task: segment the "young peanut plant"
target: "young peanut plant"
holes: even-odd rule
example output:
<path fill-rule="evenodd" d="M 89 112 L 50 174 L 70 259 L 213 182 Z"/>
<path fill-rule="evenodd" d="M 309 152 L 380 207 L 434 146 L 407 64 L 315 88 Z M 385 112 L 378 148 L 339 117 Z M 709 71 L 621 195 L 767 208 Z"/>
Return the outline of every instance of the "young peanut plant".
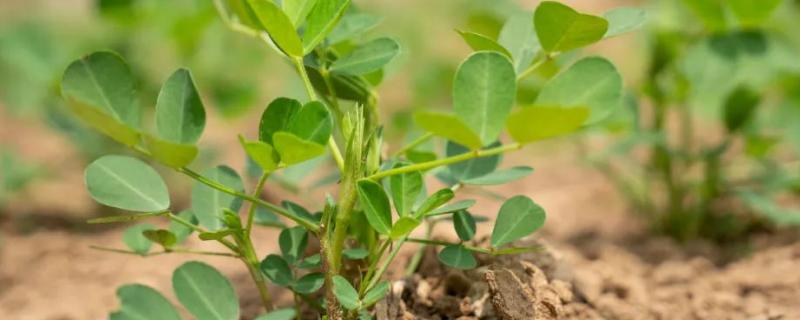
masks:
<path fill-rule="evenodd" d="M 86 170 L 86 184 L 91 196 L 101 204 L 135 213 L 94 219 L 92 223 L 126 222 L 159 217 L 171 221 L 166 230 L 142 223 L 128 229 L 123 238 L 129 249 L 97 248 L 146 256 L 174 253 L 228 256 L 243 261 L 268 313 L 258 319 L 289 319 L 313 312 L 331 319 L 371 318 L 369 308 L 387 294 L 389 286 L 383 275 L 405 243 L 442 247 L 437 256 L 448 267 L 467 269 L 478 266 L 475 256 L 514 254 L 537 249 L 513 246 L 513 242 L 536 231 L 545 223 L 545 210 L 523 194 L 510 197 L 501 206 L 487 245 L 473 241 L 478 220 L 470 211 L 476 200 L 451 201 L 462 185 L 499 185 L 531 174 L 530 166 L 497 170 L 501 155 L 541 140 L 565 135 L 600 121 L 621 104 L 622 81 L 613 64 L 600 57 L 582 58 L 544 85 L 536 104 L 514 107 L 518 82 L 535 75 L 540 65 L 555 64 L 559 54 L 580 48 L 633 27 L 627 17 L 611 20 L 578 12 L 558 2 L 544 2 L 525 20 L 509 20 L 499 41 L 476 33 L 460 32 L 474 51 L 456 70 L 452 93 L 453 113 L 426 111 L 415 113 L 415 123 L 426 132 L 390 157 L 384 155 L 378 96 L 375 90 L 385 65 L 400 53 L 400 45 L 389 37 L 359 41 L 375 19 L 365 14 L 348 11 L 349 0 L 285 1 L 280 6 L 268 0 L 216 1 L 221 16 L 231 28 L 266 43 L 295 68 L 307 91 L 306 101 L 277 97 L 264 110 L 256 137 L 238 136 L 243 150 L 262 172 L 249 191 L 237 171 L 224 165 L 197 171 L 191 168 L 206 121 L 203 103 L 188 70 L 179 69 L 164 82 L 155 107 L 153 133 L 143 129 L 143 110 L 136 102 L 134 81 L 122 58 L 111 52 L 95 52 L 72 63 L 63 75 L 62 92 L 73 113 L 87 124 L 134 150 L 139 157 L 153 160 L 194 180 L 190 208 L 172 207 L 167 186 L 155 170 L 134 156 L 108 155 L 94 161 Z M 180 303 L 197 319 L 239 319 L 238 297 L 227 279 L 212 267 L 200 262 L 188 262 L 174 271 L 173 289 Z M 274 173 L 328 154 L 338 170 L 338 192 L 325 198 L 323 207 L 312 211 L 290 201 L 277 205 L 261 198 L 265 184 Z M 139 284 L 119 288 L 120 308 L 111 319 L 180 319 L 175 307 L 155 290 Z M 251 235 L 258 224 L 281 228 L 278 253 L 256 253 Z M 295 295 L 295 308 L 275 310 L 267 282 L 286 288 Z M 217 242 L 226 250 L 207 252 L 180 246 L 193 232 L 202 240 Z M 418 157 L 417 148 L 431 139 L 446 139 L 445 156 Z M 430 239 L 434 224 L 451 219 L 458 242 Z M 424 175 L 432 172 L 451 185 L 428 194 Z M 413 274 L 420 260 L 421 249 L 406 269 Z M 307 247 L 312 240 L 319 243 L 319 251 L 309 255 Z M 504 130 L 511 138 L 501 142 Z M 153 243 L 161 248 L 152 252 Z"/>
<path fill-rule="evenodd" d="M 737 1 L 717 2 L 687 1 L 659 2 L 652 12 L 686 12 L 680 25 L 654 24 L 648 28 L 650 58 L 638 96 L 630 100 L 642 100 L 643 113 L 635 102 L 631 108 L 620 109 L 633 124 L 624 137 L 594 162 L 614 182 L 630 202 L 632 208 L 646 218 L 654 230 L 682 241 L 703 238 L 725 244 L 745 239 L 748 234 L 777 225 L 800 225 L 800 212 L 787 207 L 779 198 L 797 198 L 800 182 L 796 161 L 799 148 L 797 82 L 800 66 L 796 57 L 798 53 L 790 38 L 792 32 L 777 19 L 781 1 Z M 786 3 L 782 14 L 796 22 L 798 18 L 796 5 Z M 642 146 L 648 157 L 641 163 L 633 151 Z"/>

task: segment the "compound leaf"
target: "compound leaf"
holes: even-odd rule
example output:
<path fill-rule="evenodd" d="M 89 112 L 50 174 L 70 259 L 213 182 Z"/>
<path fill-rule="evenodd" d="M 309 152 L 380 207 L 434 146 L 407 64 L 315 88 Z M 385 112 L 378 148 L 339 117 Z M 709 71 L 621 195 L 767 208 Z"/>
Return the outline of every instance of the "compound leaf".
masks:
<path fill-rule="evenodd" d="M 259 140 L 263 141 L 273 146 L 273 134 L 280 131 L 285 131 L 288 126 L 290 121 L 295 114 L 300 110 L 302 106 L 300 102 L 296 100 L 288 98 L 280 97 L 272 101 L 267 107 L 262 114 L 259 126 Z"/>
<path fill-rule="evenodd" d="M 191 261 L 180 266 L 174 271 L 172 279 L 173 289 L 177 298 L 186 309 L 198 320 L 223 320 L 238 319 L 240 314 L 239 301 L 237 295 L 229 281 L 216 269 L 204 263 L 196 261 Z"/>
<path fill-rule="evenodd" d="M 327 142 L 330 137 L 333 126 L 333 121 L 330 113 L 326 107 L 320 101 L 313 101 L 306 104 L 292 116 L 285 130 L 303 140 L 323 145 Z"/>
<path fill-rule="evenodd" d="M 308 240 L 308 235 L 304 227 L 296 226 L 298 227 L 289 228 L 282 230 L 279 236 L 279 245 L 283 256 L 289 264 L 293 264 L 301 258 L 307 246 Z"/>
<path fill-rule="evenodd" d="M 85 181 L 88 190 L 93 199 L 102 204 L 130 211 L 145 212 L 154 212 L 166 210 L 170 204 L 170 200 L 166 185 L 157 172 L 145 163 L 137 159 L 125 156 L 109 155 L 96 160 L 87 167 L 85 174 Z"/>
<path fill-rule="evenodd" d="M 462 269 L 471 269 L 477 267 L 477 262 L 472 253 L 463 246 L 461 245 L 447 245 L 438 253 L 438 259 L 444 264 L 453 268 Z"/>
<path fill-rule="evenodd" d="M 275 284 L 285 287 L 289 286 L 294 281 L 291 268 L 289 264 L 283 257 L 274 254 L 270 254 L 260 263 L 260 267 L 263 273 Z"/>

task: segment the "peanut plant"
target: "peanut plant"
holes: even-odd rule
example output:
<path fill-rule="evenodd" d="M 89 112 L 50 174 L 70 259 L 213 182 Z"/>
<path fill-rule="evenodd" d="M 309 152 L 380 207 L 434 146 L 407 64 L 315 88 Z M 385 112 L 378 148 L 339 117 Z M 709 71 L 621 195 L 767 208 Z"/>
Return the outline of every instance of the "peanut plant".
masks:
<path fill-rule="evenodd" d="M 307 92 L 305 101 L 282 97 L 272 100 L 263 111 L 257 137 L 238 136 L 242 149 L 261 172 L 248 191 L 239 173 L 224 164 L 199 171 L 191 168 L 206 121 L 202 99 L 188 70 L 178 69 L 166 81 L 157 97 L 152 125 L 142 126 L 143 110 L 135 101 L 135 81 L 122 58 L 113 52 L 95 52 L 73 62 L 65 71 L 60 87 L 72 113 L 88 125 L 133 150 L 139 156 L 105 155 L 87 166 L 85 179 L 89 193 L 98 203 L 133 213 L 94 219 L 91 223 L 127 222 L 158 218 L 170 220 L 166 229 L 142 222 L 126 230 L 122 239 L 129 249 L 95 247 L 102 250 L 147 256 L 177 253 L 225 256 L 244 262 L 267 313 L 257 319 L 291 319 L 314 314 L 327 319 L 370 318 L 370 308 L 387 294 L 390 286 L 384 275 L 405 244 L 440 247 L 438 259 L 451 268 L 471 269 L 479 266 L 475 256 L 515 254 L 538 249 L 514 246 L 514 242 L 537 231 L 545 222 L 545 210 L 525 195 L 510 196 L 500 207 L 488 244 L 475 240 L 478 217 L 470 213 L 475 200 L 451 201 L 461 187 L 503 184 L 526 176 L 534 170 L 525 166 L 497 170 L 502 155 L 541 140 L 565 135 L 602 121 L 621 104 L 622 80 L 612 63 L 601 57 L 582 58 L 549 80 L 536 72 L 542 66 L 568 63 L 559 56 L 637 27 L 636 15 L 609 15 L 605 18 L 582 13 L 557 2 L 542 2 L 532 15 L 508 20 L 499 39 L 466 31 L 459 33 L 474 51 L 459 66 L 455 74 L 452 95 L 453 112 L 419 111 L 413 117 L 424 133 L 389 156 L 385 153 L 376 87 L 381 81 L 384 67 L 402 51 L 394 39 L 383 37 L 362 40 L 376 18 L 349 8 L 350 0 L 286 0 L 279 4 L 265 0 L 215 1 L 221 17 L 232 29 L 264 42 L 296 70 Z M 191 261 L 173 271 L 174 296 L 197 319 L 239 319 L 238 298 L 229 280 L 206 263 Z M 261 198 L 266 181 L 278 171 L 329 155 L 338 174 L 337 191 L 326 197 L 321 208 L 308 209 L 294 202 L 273 203 Z M 111 319 L 180 319 L 179 311 L 156 290 L 136 283 L 118 289 L 121 306 Z M 189 208 L 172 207 L 168 189 L 158 172 L 140 158 L 149 159 L 194 180 Z M 278 253 L 257 253 L 251 236 L 258 225 L 280 228 Z M 536 103 L 514 108 L 518 82 L 534 76 L 546 80 Z M 295 298 L 295 307 L 276 310 L 268 282 L 289 290 Z M 434 224 L 451 220 L 458 241 L 445 241 L 431 238 Z M 194 232 L 200 240 L 217 242 L 225 251 L 199 251 L 181 245 Z M 446 143 L 442 157 L 417 150 L 420 145 L 441 139 Z M 433 172 L 450 184 L 429 194 L 424 177 Z M 416 272 L 422 253 L 422 247 L 406 266 L 407 273 Z M 500 139 L 505 130 L 511 138 Z"/>
<path fill-rule="evenodd" d="M 668 15 L 678 13 L 683 17 L 680 24 L 655 23 L 647 28 L 649 60 L 638 94 L 631 101 L 641 101 L 641 107 L 635 103 L 620 112 L 633 124 L 609 150 L 593 160 L 600 170 L 614 181 L 633 209 L 647 220 L 655 231 L 683 241 L 701 238 L 728 244 L 744 239 L 749 234 L 779 226 L 800 224 L 800 212 L 791 208 L 789 199 L 796 199 L 800 178 L 797 173 L 798 136 L 797 113 L 797 81 L 800 70 L 796 57 L 798 52 L 793 42 L 791 21 L 798 21 L 797 5 L 787 1 L 688 1 L 652 2 L 653 12 Z M 646 158 L 636 157 L 636 150 L 645 150 Z"/>

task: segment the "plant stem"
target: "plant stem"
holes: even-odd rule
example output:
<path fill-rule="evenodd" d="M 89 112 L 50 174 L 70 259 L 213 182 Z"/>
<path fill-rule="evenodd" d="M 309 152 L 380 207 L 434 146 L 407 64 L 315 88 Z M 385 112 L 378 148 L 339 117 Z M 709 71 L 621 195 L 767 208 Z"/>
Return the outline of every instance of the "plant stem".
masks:
<path fill-rule="evenodd" d="M 537 70 L 540 67 L 546 62 L 552 59 L 555 56 L 545 55 L 543 58 L 534 63 L 525 70 L 517 77 L 517 81 L 521 80 L 527 77 Z"/>
<path fill-rule="evenodd" d="M 166 214 L 168 218 L 197 232 L 203 233 L 208 231 L 170 212 L 167 212 Z M 234 252 L 239 253 L 239 248 L 232 243 L 224 239 L 219 239 L 217 241 L 227 247 Z"/>
<path fill-rule="evenodd" d="M 366 178 L 368 179 L 377 180 L 385 177 L 417 171 L 422 171 L 433 168 L 460 162 L 476 158 L 491 156 L 514 150 L 519 150 L 523 146 L 517 142 L 497 147 L 481 150 L 475 150 L 462 154 L 446 158 L 425 162 L 419 163 L 412 165 L 395 168 L 378 172 Z"/>
<path fill-rule="evenodd" d="M 493 250 L 491 249 L 484 248 L 466 245 L 459 243 L 454 243 L 445 241 L 415 238 L 408 237 L 410 238 L 405 239 L 410 242 L 425 244 L 434 245 L 462 245 L 468 250 L 481 253 L 489 254 L 493 254 Z"/>
<path fill-rule="evenodd" d="M 434 136 L 432 133 L 425 133 L 408 144 L 395 152 L 392 157 L 397 157 L 414 148 L 425 142 Z"/>
<path fill-rule="evenodd" d="M 179 168 L 178 171 L 210 187 L 223 192 L 263 206 L 278 214 L 290 219 L 309 230 L 315 233 L 319 232 L 319 228 L 315 222 L 310 221 L 298 216 L 283 208 L 263 200 L 240 192 L 207 178 L 192 170 L 184 167 L 185 168 Z"/>
<path fill-rule="evenodd" d="M 210 251 L 194 250 L 186 248 L 172 248 L 168 250 L 153 252 L 142 254 L 134 251 L 123 249 L 112 248 L 100 246 L 91 245 L 90 248 L 96 250 L 118 253 L 136 255 L 144 257 L 148 257 L 172 253 L 195 254 L 200 255 L 219 256 L 223 256 L 236 258 L 240 258 L 240 255 L 224 252 L 214 252 Z"/>
<path fill-rule="evenodd" d="M 369 283 L 361 293 L 362 296 L 372 288 L 378 283 L 390 264 L 399 252 L 402 246 L 405 242 L 407 238 L 404 238 L 399 240 L 394 243 L 394 247 L 387 258 L 383 260 L 378 270 L 372 277 Z"/>
<path fill-rule="evenodd" d="M 255 213 L 256 203 L 251 203 L 247 213 L 247 218 L 245 235 L 248 239 L 251 234 Z M 264 185 L 270 174 L 270 173 L 266 172 L 261 175 L 253 191 L 252 196 L 256 198 L 259 198 Z"/>
<path fill-rule="evenodd" d="M 418 249 L 406 267 L 405 274 L 407 276 L 412 276 L 417 269 L 424 255 L 427 244 L 420 244 Z M 425 239 L 429 239 L 430 238 L 436 222 L 426 219 Z"/>

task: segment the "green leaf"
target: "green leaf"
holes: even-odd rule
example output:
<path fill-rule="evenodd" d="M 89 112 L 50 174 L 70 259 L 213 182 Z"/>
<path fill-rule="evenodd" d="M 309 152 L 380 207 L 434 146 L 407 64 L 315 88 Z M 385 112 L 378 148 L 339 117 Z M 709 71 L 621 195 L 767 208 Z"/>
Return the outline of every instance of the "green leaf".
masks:
<path fill-rule="evenodd" d="M 306 104 L 292 116 L 285 131 L 293 134 L 299 138 L 307 141 L 322 145 L 326 144 L 330 137 L 333 126 L 332 116 L 326 107 L 320 101 L 313 101 Z"/>
<path fill-rule="evenodd" d="M 395 40 L 388 38 L 379 38 L 370 41 L 359 46 L 349 53 L 334 62 L 330 67 L 330 71 L 354 75 L 362 75 L 379 70 L 400 53 L 400 46 Z"/>
<path fill-rule="evenodd" d="M 359 102 L 364 104 L 368 103 L 372 93 L 372 86 L 362 77 L 345 74 L 335 73 L 329 74 L 330 81 L 333 87 L 333 91 L 339 99 Z M 332 95 L 328 87 L 319 70 L 312 67 L 306 66 L 310 81 L 316 90 L 323 95 Z"/>
<path fill-rule="evenodd" d="M 282 230 L 279 236 L 279 245 L 283 256 L 289 264 L 293 264 L 301 258 L 307 246 L 308 240 L 308 235 L 304 227 L 296 226 L 298 227 L 289 228 Z"/>
<path fill-rule="evenodd" d="M 255 215 L 254 219 L 255 223 L 259 225 L 273 227 L 281 228 L 285 228 L 285 225 L 276 214 L 265 208 L 261 206 L 257 206 Z"/>
<path fill-rule="evenodd" d="M 67 98 L 67 105 L 72 113 L 82 121 L 114 140 L 128 146 L 134 146 L 139 143 L 140 133 L 136 130 L 122 123 L 100 110 L 96 108 L 80 102 Z"/>
<path fill-rule="evenodd" d="M 168 229 L 175 235 L 178 243 L 182 243 L 193 231 L 193 229 L 186 226 L 171 219 L 170 224 Z M 185 210 L 180 212 L 177 216 L 182 219 L 194 225 L 198 223 L 196 218 L 191 210 Z"/>
<path fill-rule="evenodd" d="M 283 0 L 282 3 L 283 10 L 291 22 L 293 26 L 299 27 L 303 23 L 313 7 L 315 6 L 318 1 L 316 0 Z"/>
<path fill-rule="evenodd" d="M 216 269 L 202 262 L 192 261 L 182 265 L 175 270 L 172 277 L 173 289 L 177 298 L 186 309 L 198 320 L 225 320 L 238 319 L 240 315 L 239 300 L 230 282 Z"/>
<path fill-rule="evenodd" d="M 153 243 L 145 237 L 143 233 L 148 230 L 156 230 L 155 226 L 147 223 L 141 223 L 127 228 L 123 234 L 123 242 L 133 251 L 141 255 L 144 255 L 148 253 Z"/>
<path fill-rule="evenodd" d="M 763 23 L 770 17 L 777 7 L 781 4 L 782 0 L 729 0 L 727 3 L 741 24 L 745 26 L 757 26 Z"/>
<path fill-rule="evenodd" d="M 570 7 L 558 2 L 550 1 L 544 1 L 539 4 L 534 13 L 534 24 L 537 35 L 543 49 L 548 52 L 561 52 L 586 46 L 598 41 L 602 39 L 608 28 L 608 22 L 603 18 L 591 15 L 579 13 Z"/>
<path fill-rule="evenodd" d="M 203 240 L 204 241 L 214 241 L 222 239 L 228 236 L 233 235 L 237 233 L 237 230 L 231 229 L 221 229 L 221 230 L 210 232 L 202 232 L 198 235 L 199 239 Z"/>
<path fill-rule="evenodd" d="M 315 254 L 304 258 L 302 261 L 298 266 L 298 268 L 305 269 L 311 269 L 320 267 L 322 265 L 321 258 L 320 254 Z"/>
<path fill-rule="evenodd" d="M 283 51 L 288 55 L 297 58 L 304 57 L 303 45 L 291 21 L 281 9 L 274 3 L 270 0 L 246 0 L 258 19 L 263 29 L 267 32 L 274 43 Z"/>
<path fill-rule="evenodd" d="M 381 185 L 370 180 L 360 180 L 357 184 L 357 190 L 360 204 L 364 211 L 369 224 L 378 232 L 385 235 L 390 234 L 392 224 L 391 209 L 389 199 Z"/>
<path fill-rule="evenodd" d="M 292 320 L 296 318 L 296 312 L 294 308 L 285 308 L 283 309 L 279 309 L 271 312 L 267 314 L 261 315 L 254 320 Z"/>
<path fill-rule="evenodd" d="M 333 287 L 334 294 L 339 302 L 342 306 L 349 310 L 354 310 L 358 309 L 361 305 L 358 293 L 348 281 L 341 276 L 337 275 L 332 278 L 334 289 Z"/>
<path fill-rule="evenodd" d="M 725 30 L 726 26 L 725 11 L 722 4 L 722 1 L 718 0 L 683 0 L 682 2 L 701 20 L 708 30 L 715 31 Z"/>
<path fill-rule="evenodd" d="M 498 37 L 498 43 L 508 50 L 512 54 L 515 69 L 517 73 L 522 73 L 531 63 L 536 56 L 542 49 L 535 31 L 531 12 L 521 12 L 510 17 L 503 26 Z"/>
<path fill-rule="evenodd" d="M 516 94 L 516 75 L 513 66 L 507 57 L 495 52 L 478 52 L 473 54 L 460 65 L 456 72 L 453 88 L 453 104 L 456 115 L 470 128 L 478 135 L 484 144 L 496 140 L 503 129 L 505 121 L 513 106 Z"/>
<path fill-rule="evenodd" d="M 116 294 L 120 302 L 120 309 L 111 314 L 109 319 L 114 320 L 139 320 L 143 319 L 162 320 L 182 320 L 175 307 L 162 295 L 157 291 L 147 286 L 138 284 L 128 284 L 118 288 Z"/>
<path fill-rule="evenodd" d="M 246 26 L 254 29 L 260 27 L 258 20 L 253 11 L 247 3 L 247 0 L 227 0 L 226 3 L 232 16 L 241 23 Z"/>
<path fill-rule="evenodd" d="M 463 246 L 461 245 L 447 245 L 438 253 L 438 259 L 444 264 L 450 267 L 460 269 L 471 269 L 477 267 L 477 262 L 472 253 Z"/>
<path fill-rule="evenodd" d="M 449 213 L 453 213 L 458 211 L 465 210 L 473 206 L 476 202 L 476 200 L 470 199 L 466 199 L 452 203 L 431 211 L 427 214 L 428 216 L 445 214 Z"/>
<path fill-rule="evenodd" d="M 363 300 L 362 304 L 362 308 L 366 308 L 372 305 L 385 297 L 388 292 L 389 292 L 390 284 L 388 281 L 381 281 L 366 293 Z"/>
<path fill-rule="evenodd" d="M 436 112 L 426 112 L 416 112 L 414 115 L 415 122 L 423 129 L 436 135 L 469 147 L 472 149 L 479 149 L 483 144 L 478 136 L 458 117 L 448 114 Z"/>
<path fill-rule="evenodd" d="M 170 200 L 166 185 L 156 171 L 142 161 L 131 157 L 123 156 L 109 155 L 96 160 L 87 167 L 85 174 L 85 182 L 90 195 L 98 202 L 105 205 L 131 211 L 144 212 L 154 212 L 166 210 L 170 205 Z"/>
<path fill-rule="evenodd" d="M 289 211 L 297 216 L 304 218 L 311 221 L 319 221 L 319 219 L 314 217 L 307 209 L 296 203 L 287 200 L 281 201 L 281 205 Z"/>
<path fill-rule="evenodd" d="M 199 182 L 195 182 L 192 188 L 191 197 L 192 210 L 200 225 L 211 231 L 219 230 L 223 228 L 223 210 L 228 209 L 235 212 L 238 211 L 241 205 L 241 200 L 231 195 L 217 190 Z M 211 180 L 237 191 L 244 191 L 243 183 L 239 175 L 232 168 L 225 166 L 219 166 L 202 171 L 202 175 Z"/>
<path fill-rule="evenodd" d="M 476 232 L 476 223 L 474 219 L 470 213 L 465 210 L 457 211 L 453 216 L 453 222 L 454 228 L 459 238 L 464 241 L 468 241 L 472 239 Z"/>
<path fill-rule="evenodd" d="M 177 238 L 175 234 L 168 230 L 162 229 L 156 230 L 144 230 L 142 233 L 144 237 L 152 242 L 156 243 L 160 245 L 166 249 L 173 247 L 177 242 Z"/>
<path fill-rule="evenodd" d="M 360 260 L 365 258 L 369 255 L 369 251 L 363 248 L 347 248 L 349 249 L 345 249 L 342 253 L 345 257 L 351 260 Z"/>
<path fill-rule="evenodd" d="M 455 195 L 453 191 L 449 188 L 444 188 L 437 191 L 426 199 L 419 207 L 415 213 L 415 217 L 418 218 L 422 217 L 428 214 L 432 211 L 442 206 L 451 200 Z"/>
<path fill-rule="evenodd" d="M 604 13 L 603 16 L 608 22 L 608 29 L 603 38 L 611 38 L 634 30 L 640 27 L 647 20 L 647 15 L 645 11 L 639 8 L 627 7 L 617 7 Z"/>
<path fill-rule="evenodd" d="M 488 174 L 494 171 L 497 167 L 501 159 L 500 155 L 476 158 L 449 165 L 447 167 L 451 177 L 457 181 L 465 180 L 480 177 Z M 445 152 L 448 157 L 455 156 L 469 152 L 470 150 L 459 144 L 449 141 L 448 141 Z M 499 146 L 499 143 L 495 143 L 487 147 L 489 148 Z"/>
<path fill-rule="evenodd" d="M 266 173 L 275 171 L 278 167 L 279 159 L 276 159 L 276 153 L 272 146 L 262 141 L 247 141 L 243 136 L 239 136 L 240 143 L 248 156 Z"/>
<path fill-rule="evenodd" d="M 327 1 L 318 1 L 308 16 L 305 30 L 302 39 L 303 49 L 303 53 L 307 54 L 314 50 L 319 43 L 331 32 L 350 4 L 350 0 L 329 0 Z"/>
<path fill-rule="evenodd" d="M 129 68 L 119 55 L 109 52 L 95 52 L 71 63 L 67 68 L 61 81 L 62 94 L 71 104 L 80 104 L 94 108 L 116 120 L 117 122 L 133 129 L 138 129 L 141 117 L 141 109 L 138 104 L 134 81 Z"/>
<path fill-rule="evenodd" d="M 290 121 L 295 114 L 300 110 L 302 106 L 300 102 L 293 99 L 280 97 L 272 101 L 263 112 L 259 126 L 259 140 L 263 141 L 271 145 L 274 145 L 273 138 L 274 133 L 281 131 L 285 131 L 288 127 Z"/>
<path fill-rule="evenodd" d="M 508 199 L 501 207 L 497 217 L 491 238 L 491 246 L 498 247 L 513 242 L 532 233 L 538 229 L 544 224 L 545 218 L 545 213 L 542 208 L 527 197 L 519 195 Z"/>
<path fill-rule="evenodd" d="M 308 160 L 315 158 L 325 153 L 325 146 L 312 142 L 304 140 L 291 133 L 281 131 L 274 134 L 273 136 L 274 146 L 281 158 L 282 162 L 288 165 L 296 164 Z"/>
<path fill-rule="evenodd" d="M 457 30 L 457 31 L 468 45 L 475 51 L 492 51 L 500 53 L 504 55 L 510 59 L 512 59 L 511 53 L 505 48 L 499 44 L 494 40 L 486 36 L 477 33 Z"/>
<path fill-rule="evenodd" d="M 156 108 L 156 126 L 159 136 L 168 141 L 179 144 L 195 144 L 200 137 L 205 127 L 206 116 L 202 101 L 197 91 L 189 70 L 185 69 L 178 69 L 169 77 L 162 87 L 157 99 Z"/>
<path fill-rule="evenodd" d="M 465 184 L 480 185 L 496 185 L 503 184 L 523 178 L 533 172 L 533 168 L 525 166 L 520 166 L 507 169 L 495 171 L 483 176 L 460 181 Z"/>
<path fill-rule="evenodd" d="M 160 139 L 149 134 L 144 134 L 143 137 L 144 146 L 150 153 L 153 158 L 163 164 L 173 168 L 179 168 L 184 167 L 192 163 L 199 153 L 197 146 L 190 144 L 180 144 Z"/>
<path fill-rule="evenodd" d="M 287 288 L 294 280 L 292 271 L 290 265 L 285 259 L 278 255 L 270 254 L 261 262 L 260 267 L 263 273 L 274 283 Z"/>
<path fill-rule="evenodd" d="M 520 109 L 513 113 L 507 122 L 507 127 L 510 134 L 514 140 L 520 143 L 525 144 L 546 139 L 565 135 L 580 129 L 589 116 L 589 109 L 583 107 L 573 108 L 550 107 L 544 106 L 534 106 Z"/>
<path fill-rule="evenodd" d="M 415 202 L 422 190 L 423 180 L 422 174 L 416 171 L 391 176 L 389 179 L 392 198 L 395 208 L 399 216 L 405 216 L 410 213 Z M 399 168 L 408 165 L 407 163 L 399 162 L 392 167 L 395 168 Z"/>
<path fill-rule="evenodd" d="M 735 132 L 742 128 L 752 117 L 761 99 L 758 93 L 745 87 L 739 87 L 730 94 L 726 100 L 724 106 L 724 122 L 726 127 L 729 132 Z"/>
<path fill-rule="evenodd" d="M 355 13 L 353 14 L 346 14 L 328 36 L 327 40 L 329 44 L 333 45 L 345 41 L 349 40 L 366 32 L 378 25 L 382 18 L 373 15 L 362 13 Z"/>
<path fill-rule="evenodd" d="M 622 87 L 622 78 L 612 63 L 602 57 L 588 57 L 580 60 L 546 83 L 537 97 L 536 104 L 541 105 L 565 107 L 588 107 L 591 113 L 587 122 L 591 124 L 596 123 L 610 116 L 614 110 L 622 106 L 623 102 Z"/>
<path fill-rule="evenodd" d="M 311 294 L 319 290 L 323 286 L 325 279 L 323 273 L 311 273 L 302 277 L 295 282 L 292 286 L 292 290 L 298 293 L 303 294 Z"/>
<path fill-rule="evenodd" d="M 152 212 L 150 213 L 128 214 L 123 215 L 109 216 L 100 217 L 87 220 L 87 223 L 92 224 L 98 224 L 115 223 L 128 222 L 140 220 L 162 215 L 165 213 L 161 212 Z"/>
<path fill-rule="evenodd" d="M 400 239 L 407 236 L 411 232 L 418 226 L 420 225 L 421 221 L 412 217 L 401 217 L 393 226 L 391 230 L 390 235 L 391 239 L 396 240 Z"/>

